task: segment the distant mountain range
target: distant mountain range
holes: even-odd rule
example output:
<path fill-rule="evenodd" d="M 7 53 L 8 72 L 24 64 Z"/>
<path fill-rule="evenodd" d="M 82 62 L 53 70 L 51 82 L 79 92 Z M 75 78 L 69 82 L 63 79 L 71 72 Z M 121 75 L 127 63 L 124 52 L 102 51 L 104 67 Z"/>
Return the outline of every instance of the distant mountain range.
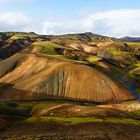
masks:
<path fill-rule="evenodd" d="M 131 37 L 127 36 L 119 39 L 122 41 L 125 42 L 140 42 L 140 37 Z"/>

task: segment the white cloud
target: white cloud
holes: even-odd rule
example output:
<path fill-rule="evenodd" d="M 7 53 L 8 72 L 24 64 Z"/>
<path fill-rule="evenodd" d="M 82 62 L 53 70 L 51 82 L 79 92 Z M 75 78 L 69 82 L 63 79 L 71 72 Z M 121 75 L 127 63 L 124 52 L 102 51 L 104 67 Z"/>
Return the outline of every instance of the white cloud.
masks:
<path fill-rule="evenodd" d="M 33 20 L 33 19 L 26 16 L 21 13 L 11 12 L 7 12 L 5 13 L 0 13 L 0 31 L 26 31 L 24 32 L 30 31 L 28 32 L 33 31 L 38 32 L 41 26 L 39 22 L 35 20 Z"/>
<path fill-rule="evenodd" d="M 110 11 L 99 13 L 93 14 L 89 14 L 85 23 L 87 23 L 84 25 L 87 25 L 89 29 L 98 33 L 103 33 L 108 35 L 117 36 L 131 35 L 132 37 L 133 35 L 135 36 L 139 35 L 140 37 L 140 10 L 126 9 L 128 10 L 118 10 Z M 98 26 L 99 25 L 101 26 Z"/>
<path fill-rule="evenodd" d="M 86 32 L 88 31 L 98 34 L 113 36 L 119 37 L 127 35 L 134 36 L 140 36 L 140 9 L 126 9 L 124 10 L 115 10 L 96 13 L 86 13 L 88 14 L 74 16 L 70 18 L 69 17 L 63 18 L 57 18 L 57 17 L 52 19 L 50 18 L 46 18 L 42 20 L 36 19 L 31 18 L 26 16 L 21 13 L 10 12 L 4 13 L 0 13 L 0 30 L 3 31 L 32 31 L 43 34 L 63 34 L 67 33 Z"/>
<path fill-rule="evenodd" d="M 44 23 L 45 29 L 44 27 L 44 32 L 49 33 L 61 34 L 65 33 L 84 32 L 89 31 L 94 33 L 112 36 L 116 36 L 118 37 L 127 35 L 136 36 L 140 36 L 140 10 L 131 9 L 127 9 L 125 10 L 118 10 L 108 11 L 97 13 L 89 13 L 85 16 L 86 15 L 77 18 L 79 19 L 73 18 L 75 19 L 62 19 L 59 21 L 48 21 Z"/>

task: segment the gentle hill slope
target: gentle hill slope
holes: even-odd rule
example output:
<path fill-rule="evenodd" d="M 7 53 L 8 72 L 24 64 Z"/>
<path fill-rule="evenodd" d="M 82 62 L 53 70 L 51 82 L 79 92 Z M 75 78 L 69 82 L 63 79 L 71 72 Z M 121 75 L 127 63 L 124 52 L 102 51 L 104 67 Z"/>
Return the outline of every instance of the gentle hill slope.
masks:
<path fill-rule="evenodd" d="M 1 83 L 0 90 L 0 99 L 25 100 L 30 100 L 51 99 L 55 98 L 59 99 L 68 99 L 93 102 L 114 102 L 126 100 L 134 99 L 133 95 L 124 87 L 120 83 L 94 68 L 84 65 L 71 62 L 60 61 L 60 60 L 44 57 L 37 56 L 33 54 L 17 54 L 4 61 L 1 61 L 0 64 L 4 66 L 0 68 L 0 76 L 1 74 L 0 83 Z"/>

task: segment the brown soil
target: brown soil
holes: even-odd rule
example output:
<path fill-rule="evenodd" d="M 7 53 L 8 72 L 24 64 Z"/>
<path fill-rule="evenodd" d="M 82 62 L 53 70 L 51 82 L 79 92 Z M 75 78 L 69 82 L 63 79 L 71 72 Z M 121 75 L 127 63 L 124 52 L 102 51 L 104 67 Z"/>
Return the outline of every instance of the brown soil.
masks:
<path fill-rule="evenodd" d="M 3 66 L 0 70 L 0 75 L 3 75 L 0 79 L 0 93 L 1 91 L 0 97 L 1 99 L 24 100 L 36 100 L 54 98 L 70 99 L 78 101 L 104 102 L 114 102 L 134 99 L 134 96 L 114 78 L 107 75 L 95 68 L 80 64 L 76 64 L 71 62 L 66 62 L 37 56 L 32 54 L 18 54 L 12 57 L 7 60 L 1 62 L 0 65 L 2 64 Z"/>
<path fill-rule="evenodd" d="M 9 138 L 15 140 L 24 140 L 28 139 L 35 140 L 33 139 L 46 140 L 93 140 L 139 140 L 140 138 L 140 126 L 132 125 L 117 124 L 109 123 L 89 123 L 70 125 L 62 125 L 51 122 L 51 123 L 44 124 L 44 123 L 35 124 L 17 123 L 8 128 L 4 131 L 0 132 L 0 139 L 4 140 Z"/>

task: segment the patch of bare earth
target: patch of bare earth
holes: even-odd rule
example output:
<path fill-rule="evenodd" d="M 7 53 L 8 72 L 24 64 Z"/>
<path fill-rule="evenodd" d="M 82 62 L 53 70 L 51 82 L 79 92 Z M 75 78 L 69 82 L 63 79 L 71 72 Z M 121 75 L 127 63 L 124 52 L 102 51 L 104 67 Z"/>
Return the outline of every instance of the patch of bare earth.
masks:
<path fill-rule="evenodd" d="M 80 140 L 78 139 L 85 140 L 139 140 L 140 138 L 140 134 L 139 136 L 140 130 L 140 126 L 132 125 L 117 124 L 109 123 L 101 123 L 97 122 L 91 123 L 87 123 L 71 125 L 62 125 L 51 122 L 46 124 L 42 123 L 35 124 L 17 123 L 13 124 L 13 125 L 3 132 L 0 132 L 0 139 L 7 139 L 9 138 L 14 140 L 18 139 L 19 140 L 27 139 L 31 139 L 56 140 Z"/>

